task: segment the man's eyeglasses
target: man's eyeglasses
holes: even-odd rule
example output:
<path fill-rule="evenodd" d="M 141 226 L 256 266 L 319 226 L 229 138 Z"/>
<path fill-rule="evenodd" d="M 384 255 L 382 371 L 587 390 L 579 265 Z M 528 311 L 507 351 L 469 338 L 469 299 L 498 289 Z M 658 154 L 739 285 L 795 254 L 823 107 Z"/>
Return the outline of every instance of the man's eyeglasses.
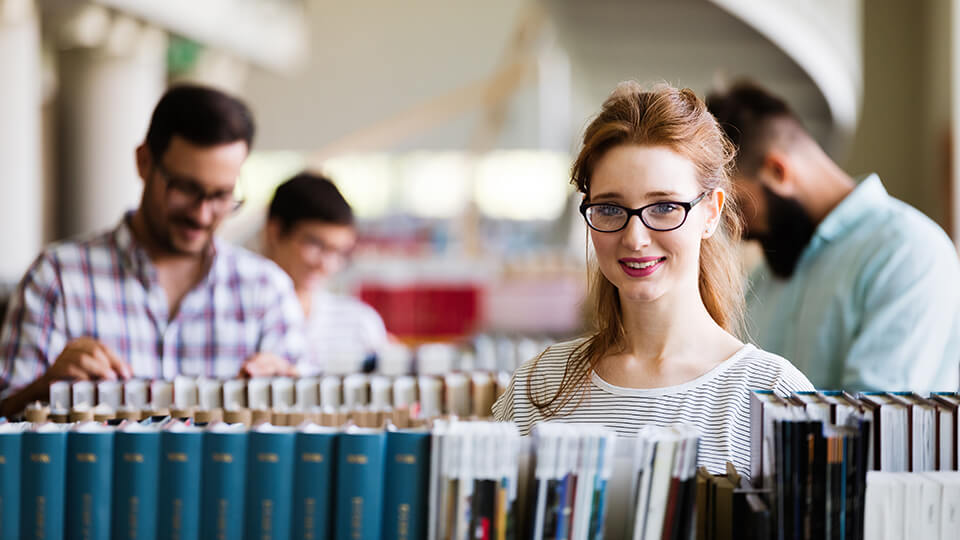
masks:
<path fill-rule="evenodd" d="M 176 177 L 169 173 L 159 160 L 155 160 L 155 166 L 166 183 L 166 192 L 170 205 L 179 208 L 193 208 L 205 202 L 209 203 L 213 212 L 218 214 L 233 213 L 243 205 L 244 200 L 235 196 L 234 191 L 219 191 L 208 193 L 195 181 Z"/>
<path fill-rule="evenodd" d="M 684 224 L 691 209 L 707 196 L 710 192 L 702 192 L 697 198 L 689 202 L 677 202 L 669 201 L 653 203 L 640 208 L 632 209 L 610 203 L 585 203 L 580 206 L 580 211 L 591 228 L 599 232 L 618 232 L 626 227 L 631 216 L 637 215 L 646 227 L 652 230 L 661 232 L 675 230 Z"/>

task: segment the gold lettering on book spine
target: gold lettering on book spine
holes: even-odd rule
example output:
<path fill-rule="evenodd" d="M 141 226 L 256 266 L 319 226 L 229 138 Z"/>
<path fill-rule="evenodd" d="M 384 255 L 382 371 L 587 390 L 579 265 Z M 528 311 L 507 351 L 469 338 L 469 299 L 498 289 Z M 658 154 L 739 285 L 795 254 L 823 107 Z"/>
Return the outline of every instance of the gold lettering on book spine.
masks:
<path fill-rule="evenodd" d="M 258 461 L 262 462 L 277 463 L 279 460 L 278 455 L 274 453 L 259 453 L 257 456 Z"/>
<path fill-rule="evenodd" d="M 45 498 L 39 495 L 36 499 L 35 528 L 35 538 L 46 538 L 45 527 Z"/>
<path fill-rule="evenodd" d="M 50 459 L 49 455 L 45 454 L 31 454 L 30 457 L 31 461 L 37 463 L 50 463 Z"/>
<path fill-rule="evenodd" d="M 144 462 L 144 458 L 142 454 L 136 453 L 124 453 L 123 458 L 125 462 L 142 463 Z"/>
<path fill-rule="evenodd" d="M 214 462 L 227 463 L 233 463 L 233 455 L 226 453 L 213 453 L 212 458 Z"/>
<path fill-rule="evenodd" d="M 320 453 L 302 453 L 302 461 L 306 462 L 321 463 L 324 461 L 324 455 Z"/>
<path fill-rule="evenodd" d="M 362 539 L 363 533 L 363 503 L 364 501 L 362 497 L 354 497 L 351 499 L 352 507 L 352 530 L 351 537 L 358 540 Z"/>
<path fill-rule="evenodd" d="M 407 504 L 400 504 L 398 507 L 398 516 L 397 531 L 398 535 L 397 540 L 409 540 L 409 522 L 410 506 Z"/>
<path fill-rule="evenodd" d="M 367 464 L 368 461 L 367 456 L 360 454 L 347 454 L 347 463 L 352 464 Z"/>
<path fill-rule="evenodd" d="M 181 462 L 185 463 L 189 460 L 185 453 L 168 453 L 167 456 L 168 461 L 175 462 Z"/>
<path fill-rule="evenodd" d="M 396 454 L 396 462 L 404 464 L 408 464 L 412 465 L 416 464 L 416 459 L 414 455 L 410 454 Z"/>
<path fill-rule="evenodd" d="M 96 463 L 97 459 L 96 455 L 91 453 L 80 453 L 76 455 L 76 459 L 78 462 L 91 463 Z"/>

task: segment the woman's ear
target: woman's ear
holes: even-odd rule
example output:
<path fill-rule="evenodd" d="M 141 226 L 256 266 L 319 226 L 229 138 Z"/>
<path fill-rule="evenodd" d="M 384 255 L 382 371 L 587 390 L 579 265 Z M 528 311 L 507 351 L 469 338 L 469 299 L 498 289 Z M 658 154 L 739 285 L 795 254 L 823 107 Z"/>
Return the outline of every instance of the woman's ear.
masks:
<path fill-rule="evenodd" d="M 725 191 L 721 188 L 716 188 L 711 196 L 707 198 L 708 217 L 706 223 L 703 235 L 704 239 L 711 237 L 716 231 L 721 221 L 725 200 Z"/>

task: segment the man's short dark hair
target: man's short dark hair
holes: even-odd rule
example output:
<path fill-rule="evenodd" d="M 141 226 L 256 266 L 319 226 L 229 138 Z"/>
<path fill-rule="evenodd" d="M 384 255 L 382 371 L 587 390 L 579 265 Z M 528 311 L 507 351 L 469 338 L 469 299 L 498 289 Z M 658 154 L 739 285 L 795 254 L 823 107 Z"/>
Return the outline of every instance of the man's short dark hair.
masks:
<path fill-rule="evenodd" d="M 724 92 L 711 92 L 706 99 L 707 107 L 715 117 L 726 135 L 737 148 L 736 167 L 741 173 L 751 174 L 759 168 L 770 140 L 777 135 L 776 131 L 779 126 L 788 125 L 801 131 L 805 131 L 801 122 L 785 101 L 751 81 L 740 81 Z"/>
<path fill-rule="evenodd" d="M 343 197 L 333 182 L 324 176 L 308 172 L 301 172 L 283 183 L 277 188 L 269 207 L 268 219 L 279 223 L 283 232 L 288 232 L 298 223 L 305 221 L 317 221 L 329 224 L 344 225 L 354 225 L 354 217 L 351 207 Z"/>
<path fill-rule="evenodd" d="M 158 160 L 162 157 L 174 136 L 179 136 L 196 145 L 204 147 L 243 141 L 247 144 L 248 150 L 252 144 L 255 129 L 252 113 L 242 101 L 216 89 L 197 85 L 179 85 L 171 88 L 165 93 L 156 106 L 152 115 L 146 138 L 146 144 L 153 156 Z"/>

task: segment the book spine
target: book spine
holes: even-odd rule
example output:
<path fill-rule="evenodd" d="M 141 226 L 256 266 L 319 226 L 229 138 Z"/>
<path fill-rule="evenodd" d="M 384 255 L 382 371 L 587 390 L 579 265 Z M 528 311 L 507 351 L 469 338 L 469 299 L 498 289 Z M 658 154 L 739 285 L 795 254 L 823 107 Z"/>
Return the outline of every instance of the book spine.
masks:
<path fill-rule="evenodd" d="M 247 502 L 246 509 L 246 538 L 262 540 L 284 540 L 289 539 L 293 512 L 292 503 L 295 440 L 296 433 L 291 432 L 278 433 L 253 431 L 249 433 Z"/>
<path fill-rule="evenodd" d="M 385 437 L 383 433 L 365 434 L 340 434 L 338 442 L 337 471 L 337 489 L 335 523 L 335 540 L 377 540 L 381 539 L 382 521 L 382 505 L 384 493 L 382 488 L 385 452 Z"/>
<path fill-rule="evenodd" d="M 245 497 L 245 479 L 247 463 L 247 433 L 227 433 L 205 432 L 203 436 L 201 531 L 201 539 L 227 539 L 242 538 Z"/>
<path fill-rule="evenodd" d="M 332 530 L 332 511 L 334 483 L 333 467 L 335 458 L 336 433 L 302 433 L 296 435 L 293 511 L 293 539 L 322 540 L 330 537 Z"/>
<path fill-rule="evenodd" d="M 112 431 L 92 433 L 87 433 L 72 431 L 67 435 L 67 492 L 65 508 L 66 512 L 66 537 L 70 540 L 108 540 L 110 536 L 111 515 L 112 481 L 114 435 Z"/>
<path fill-rule="evenodd" d="M 158 537 L 162 539 L 176 538 L 180 540 L 197 540 L 199 536 L 199 518 L 201 481 L 203 432 L 176 432 L 166 431 L 161 434 L 161 449 L 158 510 Z"/>
<path fill-rule="evenodd" d="M 157 487 L 159 479 L 161 436 L 160 431 L 150 432 L 128 433 L 122 431 L 115 433 L 114 450 L 113 496 L 112 507 L 113 529 L 113 540 L 151 540 L 156 538 L 157 509 L 158 499 Z"/>
<path fill-rule="evenodd" d="M 21 483 L 21 538 L 42 540 L 62 539 L 64 531 L 64 504 L 66 485 L 67 432 L 23 432 L 21 457 L 22 467 L 22 479 L 30 479 Z"/>
<path fill-rule="evenodd" d="M 383 538 L 402 540 L 422 540 L 426 533 L 427 503 L 430 456 L 430 434 L 425 432 L 419 433 L 391 432 L 386 435 L 386 443 Z"/>
<path fill-rule="evenodd" d="M 19 538 L 20 510 L 21 453 L 22 445 L 22 432 L 12 432 L 8 433 L 0 433 L 0 538 L 8 538 L 15 539 Z"/>

